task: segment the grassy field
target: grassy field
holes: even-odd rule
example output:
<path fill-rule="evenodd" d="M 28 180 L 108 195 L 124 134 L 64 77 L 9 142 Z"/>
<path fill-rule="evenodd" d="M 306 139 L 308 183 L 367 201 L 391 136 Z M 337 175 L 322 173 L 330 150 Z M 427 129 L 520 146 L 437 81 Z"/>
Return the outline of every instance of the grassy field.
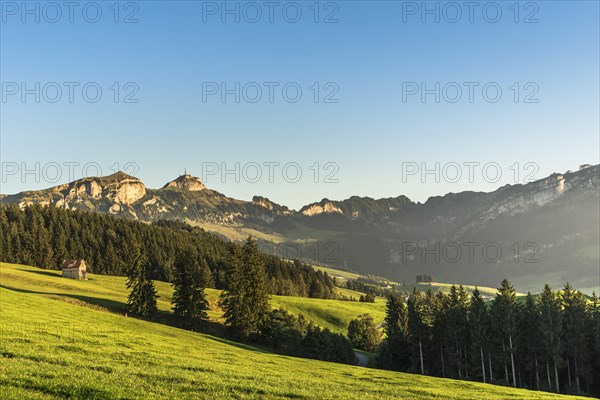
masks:
<path fill-rule="evenodd" d="M 313 266 L 314 269 L 319 271 L 326 272 L 331 278 L 335 277 L 340 283 L 344 283 L 350 279 L 356 279 L 362 276 L 361 275 L 347 271 L 340 270 L 328 267 L 320 266 Z"/>
<path fill-rule="evenodd" d="M 346 333 L 349 322 L 353 319 L 362 314 L 368 313 L 373 317 L 376 324 L 382 323 L 385 316 L 385 309 L 386 301 L 381 298 L 377 298 L 375 303 L 365 303 L 336 300 L 327 300 L 295 297 L 273 296 L 271 303 L 273 307 L 281 307 L 294 314 L 303 315 L 321 326 L 330 328 L 335 331 Z"/>
<path fill-rule="evenodd" d="M 85 297 L 86 302 L 115 311 L 123 310 L 126 305 L 127 293 L 125 289 L 125 277 L 88 274 L 89 280 L 79 282 L 60 278 L 60 271 L 45 270 L 34 267 L 12 264 L 0 263 L 0 279 L 7 288 L 17 287 L 53 298 L 66 297 L 76 301 Z M 295 315 L 301 315 L 323 327 L 339 332 L 346 333 L 349 321 L 366 312 L 371 315 L 377 325 L 383 321 L 385 312 L 385 299 L 378 297 L 375 303 L 366 303 L 336 300 L 329 300 L 284 296 L 272 296 L 271 303 L 274 308 L 284 308 Z M 172 286 L 168 283 L 155 281 L 159 296 L 158 305 L 160 311 L 171 312 Z M 208 313 L 212 321 L 222 322 L 222 311 L 217 304 L 222 291 L 215 289 L 206 289 L 211 309 Z M 342 288 L 337 288 L 341 294 L 358 298 L 362 293 Z M 431 287 L 435 290 L 447 291 L 451 284 L 433 283 Z M 421 290 L 428 290 L 429 284 L 406 285 L 409 292 L 414 285 Z M 496 289 L 492 288 L 480 288 L 483 294 L 493 295 Z M 339 271 L 348 277 L 359 276 L 348 272 Z M 471 291 L 474 287 L 466 286 L 467 290 Z M 328 269 L 328 273 L 336 270 Z"/>
<path fill-rule="evenodd" d="M 432 282 L 431 284 L 427 283 L 408 283 L 404 286 L 397 282 L 387 281 L 391 284 L 400 286 L 402 291 L 411 292 L 415 286 L 418 290 L 427 291 L 431 285 L 431 289 L 435 292 L 441 291 L 448 292 L 453 283 L 448 283 Z M 365 276 L 360 274 L 328 267 L 318 266 L 313 266 L 314 269 L 325 272 L 331 277 L 335 277 L 340 283 L 344 284 L 347 280 L 360 278 Z M 497 290 L 496 288 L 478 286 L 478 290 L 485 296 L 494 296 Z M 470 294 L 475 288 L 475 286 L 463 284 L 463 286 Z M 518 293 L 518 295 L 525 295 L 522 293 Z M 356 294 L 346 294 L 351 296 Z M 456 283 L 458 286 L 460 283 Z"/>
<path fill-rule="evenodd" d="M 120 306 L 124 297 L 123 283 L 119 278 L 102 276 L 88 281 L 73 281 L 57 278 L 54 272 L 1 264 L 0 289 L 0 399 L 125 399 L 254 398 L 339 399 L 463 399 L 467 398 L 504 399 L 545 399 L 574 398 L 488 385 L 412 375 L 276 355 L 210 336 L 126 317 L 106 311 L 102 307 Z M 161 309 L 168 308 L 167 284 L 158 283 Z M 60 281 L 48 287 L 50 280 Z"/>
<path fill-rule="evenodd" d="M 0 281 L 3 286 L 9 288 L 18 288 L 53 298 L 67 298 L 73 301 L 84 301 L 114 311 L 123 310 L 126 305 L 127 294 L 124 277 L 88 274 L 89 279 L 85 281 L 78 281 L 60 278 L 60 271 L 45 270 L 34 267 L 12 264 L 0 263 Z M 362 314 L 370 313 L 378 324 L 383 321 L 385 308 L 385 300 L 380 298 L 374 303 L 365 303 L 334 300 L 328 300 L 283 296 L 272 296 L 271 303 L 274 308 L 284 308 L 295 315 L 304 315 L 307 319 L 337 332 L 346 332 L 348 324 L 351 320 Z M 158 302 L 159 311 L 171 312 L 172 285 L 168 283 L 155 281 L 159 297 Z M 208 288 L 206 292 L 211 308 L 208 314 L 212 321 L 221 321 L 222 311 L 218 306 L 218 300 L 222 291 Z M 356 297 L 360 296 L 359 292 L 350 291 Z"/>

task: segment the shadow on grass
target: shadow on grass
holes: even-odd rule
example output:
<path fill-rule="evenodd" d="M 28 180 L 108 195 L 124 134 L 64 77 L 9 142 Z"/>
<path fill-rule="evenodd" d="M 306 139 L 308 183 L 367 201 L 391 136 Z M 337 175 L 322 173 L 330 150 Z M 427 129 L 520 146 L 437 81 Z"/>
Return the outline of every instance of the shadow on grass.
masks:
<path fill-rule="evenodd" d="M 45 271 L 43 270 L 23 269 L 22 271 L 30 273 L 33 273 L 46 276 L 55 277 L 60 277 L 61 275 L 57 273 L 60 271 L 56 270 L 49 270 Z"/>
<path fill-rule="evenodd" d="M 54 292 L 47 292 L 23 289 L 0 284 L 0 288 L 2 288 L 17 292 L 24 293 L 33 294 L 48 295 L 52 295 L 71 298 L 83 302 L 103 307 L 111 311 L 118 313 L 122 313 L 126 312 L 127 304 L 120 302 L 106 299 L 80 295 L 71 294 Z"/>
<path fill-rule="evenodd" d="M 236 342 L 232 340 L 220 337 L 214 336 L 213 335 L 212 339 L 220 343 L 226 344 L 232 346 L 242 349 L 256 352 L 266 354 L 272 354 L 272 352 L 250 345 L 237 342 Z"/>
<path fill-rule="evenodd" d="M 206 321 L 196 324 L 191 325 L 187 324 L 173 314 L 163 311 L 159 311 L 155 317 L 149 321 L 158 323 L 193 332 L 207 335 L 206 338 L 221 343 L 236 347 L 242 349 L 262 353 L 272 353 L 271 351 L 259 348 L 251 344 L 241 343 L 235 340 L 238 340 L 223 324 L 212 321 Z"/>
<path fill-rule="evenodd" d="M 154 317 L 150 319 L 137 317 L 132 315 L 134 318 L 169 326 L 194 332 L 210 335 L 206 337 L 215 341 L 242 349 L 262 353 L 272 353 L 271 351 L 253 346 L 252 345 L 238 342 L 222 324 L 211 321 L 207 321 L 193 327 L 188 326 L 171 313 L 163 311 L 159 311 Z M 122 302 L 88 296 L 51 292 L 38 291 L 18 288 L 0 284 L 0 288 L 22 293 L 30 294 L 49 295 L 70 298 L 93 305 L 100 306 L 112 312 L 124 315 L 127 311 L 127 304 Z"/>

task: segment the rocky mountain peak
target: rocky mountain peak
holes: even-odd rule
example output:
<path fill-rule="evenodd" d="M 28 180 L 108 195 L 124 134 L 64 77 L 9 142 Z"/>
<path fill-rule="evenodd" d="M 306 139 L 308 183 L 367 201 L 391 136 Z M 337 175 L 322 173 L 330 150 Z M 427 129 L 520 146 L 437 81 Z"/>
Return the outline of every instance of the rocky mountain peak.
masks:
<path fill-rule="evenodd" d="M 167 183 L 162 189 L 173 189 L 187 191 L 200 191 L 206 189 L 206 187 L 199 178 L 195 177 L 191 175 L 186 172 L 174 180 Z"/>
<path fill-rule="evenodd" d="M 112 183 L 122 181 L 137 181 L 142 182 L 139 178 L 132 176 L 122 171 L 117 171 L 116 173 L 104 177 L 100 177 L 96 178 L 99 179 L 108 183 Z M 91 177 L 91 179 L 95 179 L 95 177 Z"/>
<path fill-rule="evenodd" d="M 306 216 L 312 216 L 321 214 L 325 213 L 327 214 L 332 213 L 339 214 L 343 214 L 342 210 L 338 206 L 328 199 L 324 198 L 321 202 L 308 205 L 303 207 L 300 212 Z"/>
<path fill-rule="evenodd" d="M 63 201 L 87 198 L 98 199 L 104 197 L 117 204 L 131 204 L 143 197 L 146 193 L 146 188 L 142 181 L 138 178 L 129 175 L 121 171 L 119 171 L 111 175 L 103 177 L 88 177 L 57 188 L 64 196 Z"/>
<path fill-rule="evenodd" d="M 276 206 L 276 204 L 271 201 L 267 198 L 262 196 L 253 196 L 252 201 L 253 203 L 263 207 L 269 210 L 273 210 L 274 206 Z"/>

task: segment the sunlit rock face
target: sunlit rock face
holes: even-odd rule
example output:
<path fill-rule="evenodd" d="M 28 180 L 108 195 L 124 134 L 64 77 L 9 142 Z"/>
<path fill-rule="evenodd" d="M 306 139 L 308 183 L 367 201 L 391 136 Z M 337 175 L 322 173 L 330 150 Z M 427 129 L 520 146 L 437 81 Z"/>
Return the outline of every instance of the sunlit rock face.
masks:
<path fill-rule="evenodd" d="M 558 199 L 571 191 L 575 191 L 574 195 L 579 195 L 588 193 L 597 192 L 600 184 L 600 175 L 597 167 L 583 170 L 577 173 L 554 174 L 548 177 L 526 185 L 515 185 L 507 189 L 507 195 L 503 200 L 496 203 L 488 212 L 488 219 L 495 218 L 503 214 L 513 215 L 525 212 L 534 207 L 542 207 Z"/>
<path fill-rule="evenodd" d="M 146 190 L 145 186 L 140 179 L 131 176 L 121 172 L 118 172 L 114 174 L 106 177 L 92 177 L 82 179 L 69 184 L 61 191 L 62 187 L 57 188 L 65 195 L 66 203 L 89 200 L 98 200 L 104 198 L 114 204 L 132 204 L 146 195 Z"/>
<path fill-rule="evenodd" d="M 131 204 L 145 196 L 146 192 L 145 185 L 137 178 L 128 176 L 105 185 L 102 189 L 103 194 L 109 199 L 115 203 L 122 204 Z"/>
<path fill-rule="evenodd" d="M 176 179 L 172 181 L 167 183 L 162 189 L 171 189 L 187 191 L 201 191 L 206 189 L 206 187 L 199 178 L 198 178 L 186 173 L 186 174 L 180 176 Z"/>
<path fill-rule="evenodd" d="M 324 199 L 321 203 L 317 203 L 306 207 L 301 210 L 302 214 L 308 216 L 312 216 L 321 214 L 326 213 L 333 213 L 342 214 L 342 210 L 336 206 L 332 203 Z"/>

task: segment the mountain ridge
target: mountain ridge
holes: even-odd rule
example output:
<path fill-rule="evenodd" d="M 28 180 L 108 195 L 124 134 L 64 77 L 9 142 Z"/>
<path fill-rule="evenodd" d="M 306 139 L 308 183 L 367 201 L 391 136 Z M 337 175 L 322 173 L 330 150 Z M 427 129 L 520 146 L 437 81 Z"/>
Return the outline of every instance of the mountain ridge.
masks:
<path fill-rule="evenodd" d="M 533 182 L 502 186 L 491 192 L 466 191 L 430 197 L 423 203 L 413 201 L 404 195 L 378 199 L 356 196 L 341 200 L 323 199 L 294 210 L 261 196 L 254 196 L 251 201 L 234 199 L 206 187 L 200 179 L 186 173 L 158 189 L 147 188 L 140 179 L 120 172 L 104 177 L 89 177 L 43 190 L 31 191 L 0 197 L 0 204 L 18 204 L 21 208 L 34 203 L 97 212 L 148 222 L 163 220 L 179 220 L 219 234 L 234 240 L 240 240 L 249 234 L 256 236 L 271 252 L 275 246 L 294 247 L 294 253 L 281 255 L 289 258 L 298 257 L 319 264 L 351 269 L 361 273 L 383 275 L 395 280 L 413 279 L 416 274 L 431 274 L 448 281 L 470 278 L 474 274 L 480 278 L 476 284 L 494 284 L 506 274 L 518 278 L 523 277 L 521 288 L 532 283 L 537 273 L 553 275 L 549 282 L 571 280 L 580 287 L 598 287 L 596 266 L 600 260 L 598 240 L 600 220 L 600 164 L 573 172 L 555 173 Z M 502 250 L 502 256 L 493 264 L 480 254 L 477 260 L 450 262 L 441 250 L 450 243 L 466 243 L 470 241 L 492 243 Z M 513 256 L 522 259 L 533 242 L 536 254 L 542 256 L 537 266 L 511 263 L 511 248 L 516 243 L 520 249 Z M 440 253 L 435 258 L 407 258 L 406 243 L 417 243 L 420 250 Z"/>
<path fill-rule="evenodd" d="M 193 176 L 187 172 L 168 182 L 158 189 L 147 188 L 141 179 L 121 171 L 105 176 L 94 176 L 86 177 L 44 189 L 23 191 L 15 194 L 0 194 L 0 198 L 12 202 L 17 198 L 24 198 L 28 194 L 40 194 L 58 191 L 62 192 L 75 186 L 79 187 L 80 194 L 84 191 L 96 198 L 98 193 L 98 185 L 125 185 L 140 186 L 139 192 L 142 196 L 116 197 L 117 202 L 121 202 L 126 204 L 135 202 L 144 195 L 146 191 L 153 192 L 166 189 L 188 191 L 200 191 L 205 190 L 216 196 L 221 196 L 241 202 L 265 205 L 265 201 L 271 205 L 267 209 L 282 209 L 302 213 L 312 207 L 319 206 L 330 210 L 325 212 L 338 212 L 339 205 L 360 201 L 371 204 L 400 202 L 418 205 L 429 205 L 441 199 L 457 196 L 476 195 L 488 195 L 503 190 L 531 185 L 547 184 L 549 180 L 556 178 L 561 182 L 566 175 L 577 175 L 588 170 L 597 173 L 600 169 L 600 165 L 587 166 L 575 172 L 568 171 L 563 174 L 555 172 L 546 177 L 527 183 L 507 184 L 489 192 L 479 191 L 448 192 L 442 195 L 434 195 L 427 198 L 423 203 L 412 200 L 403 194 L 393 197 L 374 198 L 369 196 L 361 196 L 353 195 L 343 200 L 333 200 L 326 198 L 304 205 L 298 210 L 291 209 L 285 205 L 276 203 L 263 196 L 255 195 L 251 201 L 240 200 L 228 197 L 216 191 L 206 187 L 200 178 Z M 80 185 L 89 185 L 89 190 L 83 190 Z"/>

